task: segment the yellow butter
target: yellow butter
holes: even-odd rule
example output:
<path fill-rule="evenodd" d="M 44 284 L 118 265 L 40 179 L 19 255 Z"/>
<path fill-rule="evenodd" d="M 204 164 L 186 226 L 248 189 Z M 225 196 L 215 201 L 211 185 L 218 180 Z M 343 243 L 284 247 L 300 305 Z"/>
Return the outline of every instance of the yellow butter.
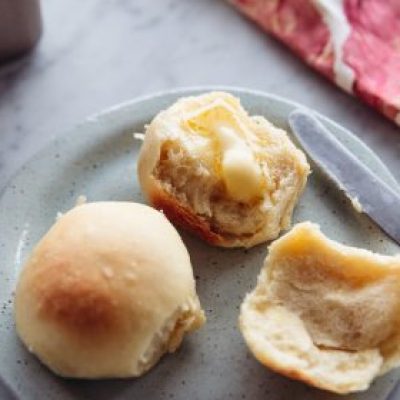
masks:
<path fill-rule="evenodd" d="M 197 140 L 193 149 L 193 152 L 209 165 L 213 165 L 215 171 L 223 180 L 225 184 L 229 195 L 235 200 L 241 202 L 248 202 L 258 197 L 262 196 L 263 190 L 261 169 L 252 152 L 244 139 L 235 128 L 235 120 L 233 116 L 234 110 L 230 109 L 227 105 L 219 103 L 202 110 L 186 120 L 187 127 L 193 132 L 200 136 L 201 140 Z"/>
<path fill-rule="evenodd" d="M 220 145 L 221 151 L 221 158 L 222 176 L 229 194 L 236 200 L 242 202 L 248 202 L 262 194 L 262 174 L 261 169 L 254 156 L 251 150 L 243 139 L 231 128 L 225 125 L 216 125 L 214 129 Z"/>

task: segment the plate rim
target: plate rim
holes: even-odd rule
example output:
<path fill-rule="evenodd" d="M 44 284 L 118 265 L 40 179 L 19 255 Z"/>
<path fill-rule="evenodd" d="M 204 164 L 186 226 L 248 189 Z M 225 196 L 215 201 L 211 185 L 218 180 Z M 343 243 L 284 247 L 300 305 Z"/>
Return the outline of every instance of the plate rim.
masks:
<path fill-rule="evenodd" d="M 139 96 L 118 103 L 91 114 L 86 117 L 81 121 L 73 123 L 70 127 L 63 129 L 48 139 L 36 152 L 26 159 L 18 169 L 12 173 L 0 190 L 0 202 L 6 194 L 11 188 L 13 182 L 21 174 L 27 166 L 43 155 L 47 153 L 49 148 L 56 142 L 60 142 L 81 127 L 87 124 L 93 123 L 124 108 L 140 103 L 172 95 L 190 96 L 192 92 L 222 91 L 231 92 L 241 93 L 274 100 L 281 103 L 310 111 L 318 118 L 326 124 L 334 126 L 336 129 L 343 130 L 364 150 L 372 154 L 382 169 L 384 169 L 395 188 L 400 191 L 400 184 L 393 175 L 387 166 L 371 147 L 370 147 L 349 129 L 312 108 L 303 105 L 297 102 L 276 94 L 265 91 L 237 86 L 223 85 L 197 85 L 195 86 L 184 86 L 171 89 L 162 90 Z"/>
<path fill-rule="evenodd" d="M 3 204 L 4 198 L 10 191 L 15 180 L 24 173 L 26 168 L 44 155 L 47 155 L 53 146 L 64 142 L 80 128 L 93 123 L 101 123 L 102 119 L 112 115 L 116 112 L 126 108 L 133 107 L 134 105 L 148 101 L 156 101 L 161 99 L 166 96 L 177 95 L 187 96 L 197 94 L 197 92 L 216 90 L 221 90 L 229 92 L 234 92 L 240 97 L 241 94 L 255 96 L 261 99 L 271 100 L 287 106 L 297 107 L 309 110 L 317 116 L 321 120 L 334 128 L 342 131 L 349 136 L 362 150 L 367 152 L 387 175 L 388 180 L 390 179 L 398 188 L 398 183 L 389 169 L 372 148 L 367 145 L 347 128 L 309 107 L 275 94 L 263 91 L 243 88 L 234 86 L 208 85 L 204 86 L 198 86 L 184 87 L 160 91 L 137 97 L 128 100 L 103 109 L 86 117 L 79 122 L 73 124 L 65 129 L 61 129 L 52 136 L 31 156 L 12 174 L 5 184 L 0 190 L 0 206 Z"/>

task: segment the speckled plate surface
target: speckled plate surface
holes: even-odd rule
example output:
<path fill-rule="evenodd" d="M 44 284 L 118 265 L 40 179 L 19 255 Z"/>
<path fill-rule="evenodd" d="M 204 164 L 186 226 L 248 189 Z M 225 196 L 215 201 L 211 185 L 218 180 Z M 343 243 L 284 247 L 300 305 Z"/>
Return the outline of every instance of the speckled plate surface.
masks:
<path fill-rule="evenodd" d="M 104 200 L 124 200 L 144 202 L 136 179 L 136 160 L 141 143 L 133 139 L 132 132 L 143 132 L 143 126 L 158 112 L 182 96 L 204 92 L 216 88 L 201 88 L 175 91 L 144 98 L 117 106 L 90 118 L 52 142 L 39 154 L 24 166 L 6 187 L 0 200 L 0 353 L 0 373 L 21 399 L 87 400 L 158 399 L 266 399 L 270 400 L 301 399 L 386 399 L 400 373 L 396 371 L 377 380 L 367 392 L 346 397 L 331 395 L 277 375 L 260 365 L 249 353 L 237 328 L 239 306 L 245 294 L 253 288 L 267 250 L 265 243 L 250 250 L 226 250 L 213 248 L 183 232 L 183 237 L 191 255 L 200 298 L 209 320 L 203 329 L 186 338 L 181 348 L 174 354 L 165 356 L 155 368 L 141 379 L 86 381 L 61 379 L 52 374 L 24 349 L 16 336 L 12 313 L 12 295 L 20 269 L 32 247 L 54 222 L 57 212 L 70 209 L 80 194 L 86 195 L 89 201 Z M 305 192 L 295 211 L 294 222 L 309 220 L 319 223 L 325 234 L 344 243 L 363 247 L 386 254 L 396 253 L 400 249 L 365 217 L 354 211 L 349 201 L 329 183 L 315 167 Z M 218 88 L 227 90 L 240 97 L 244 106 L 252 114 L 263 115 L 282 128 L 288 129 L 286 118 L 296 104 L 271 95 L 230 88 Z M 373 152 L 347 131 L 321 115 L 321 119 L 340 141 L 392 186 L 396 186 L 395 180 Z"/>

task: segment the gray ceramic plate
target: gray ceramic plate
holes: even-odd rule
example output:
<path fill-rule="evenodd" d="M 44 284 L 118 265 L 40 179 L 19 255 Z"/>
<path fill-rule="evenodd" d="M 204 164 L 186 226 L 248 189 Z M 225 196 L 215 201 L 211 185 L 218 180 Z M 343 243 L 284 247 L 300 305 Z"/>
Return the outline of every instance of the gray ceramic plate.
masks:
<path fill-rule="evenodd" d="M 52 224 L 58 211 L 65 211 L 72 207 L 80 194 L 85 194 L 89 201 L 104 200 L 116 200 L 143 201 L 136 178 L 135 165 L 140 143 L 132 138 L 132 132 L 142 132 L 144 126 L 155 114 L 175 101 L 178 97 L 207 91 L 212 88 L 200 88 L 175 91 L 144 98 L 120 105 L 94 116 L 52 142 L 38 155 L 23 167 L 6 188 L 0 201 L 0 301 L 1 307 L 0 330 L 0 374 L 22 399 L 86 399 L 90 400 L 145 399 L 332 399 L 336 397 L 279 376 L 264 368 L 249 354 L 237 328 L 237 321 L 239 306 L 245 294 L 253 288 L 267 250 L 267 245 L 261 245 L 248 251 L 213 248 L 183 233 L 184 239 L 192 258 L 201 302 L 206 311 L 208 322 L 200 331 L 186 338 L 183 345 L 175 354 L 165 356 L 153 370 L 140 379 L 97 381 L 82 381 L 61 379 L 52 374 L 24 349 L 16 336 L 12 315 L 12 295 L 21 266 L 33 246 Z M 347 244 L 360 246 L 389 255 L 398 251 L 398 247 L 392 242 L 364 216 L 355 212 L 346 198 L 333 187 L 318 170 L 314 169 L 294 216 L 294 222 L 309 220 L 317 222 L 328 236 Z M 287 115 L 298 105 L 275 96 L 231 88 L 224 88 L 241 98 L 243 104 L 250 113 L 263 115 L 279 126 L 287 129 Z M 392 186 L 396 185 L 395 180 L 373 152 L 342 127 L 321 116 L 322 122 L 355 154 Z M 399 374 L 395 372 L 377 380 L 368 392 L 348 397 L 352 399 L 385 399 Z"/>

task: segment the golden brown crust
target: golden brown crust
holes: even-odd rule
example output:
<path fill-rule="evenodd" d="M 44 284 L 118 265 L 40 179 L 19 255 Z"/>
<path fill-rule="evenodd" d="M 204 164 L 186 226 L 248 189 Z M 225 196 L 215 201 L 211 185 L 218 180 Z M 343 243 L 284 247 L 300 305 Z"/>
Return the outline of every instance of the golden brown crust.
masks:
<path fill-rule="evenodd" d="M 104 283 L 98 280 L 90 279 L 78 280 L 80 279 L 68 279 L 68 275 L 53 268 L 45 272 L 47 276 L 45 280 L 40 281 L 35 290 L 39 305 L 38 317 L 49 322 L 56 324 L 81 340 L 89 339 L 90 340 L 103 338 L 109 340 L 109 335 L 120 330 L 118 315 L 118 309 L 115 303 L 116 294 L 111 291 Z"/>
<path fill-rule="evenodd" d="M 169 220 L 175 223 L 185 229 L 195 234 L 210 244 L 222 246 L 223 245 L 227 245 L 227 241 L 223 236 L 212 231 L 210 224 L 206 219 L 202 218 L 193 212 L 190 207 L 185 206 L 182 202 L 178 202 L 176 198 L 161 188 L 159 184 L 155 181 L 155 187 L 153 189 L 149 199 L 153 206 L 158 209 L 163 211 L 163 212 Z"/>
<path fill-rule="evenodd" d="M 25 265 L 17 286 L 15 300 L 15 316 L 17 332 L 30 351 L 34 353 L 54 372 L 63 376 L 81 378 L 126 377 L 139 376 L 151 368 L 166 351 L 174 351 L 179 345 L 185 334 L 201 326 L 205 319 L 195 291 L 195 283 L 188 253 L 177 232 L 162 214 L 145 205 L 121 202 L 105 202 L 81 205 L 62 216 L 39 243 Z M 157 284 L 161 276 L 164 285 Z"/>
<path fill-rule="evenodd" d="M 170 221 L 199 237 L 211 245 L 230 248 L 233 247 L 251 247 L 266 240 L 258 238 L 263 232 L 256 232 L 252 235 L 248 236 L 245 235 L 236 237 L 222 233 L 218 233 L 212 230 L 210 222 L 193 212 L 192 209 L 181 202 L 175 197 L 162 188 L 160 182 L 152 177 L 149 180 L 151 189 L 147 194 L 149 203 L 155 208 L 163 212 Z"/>

